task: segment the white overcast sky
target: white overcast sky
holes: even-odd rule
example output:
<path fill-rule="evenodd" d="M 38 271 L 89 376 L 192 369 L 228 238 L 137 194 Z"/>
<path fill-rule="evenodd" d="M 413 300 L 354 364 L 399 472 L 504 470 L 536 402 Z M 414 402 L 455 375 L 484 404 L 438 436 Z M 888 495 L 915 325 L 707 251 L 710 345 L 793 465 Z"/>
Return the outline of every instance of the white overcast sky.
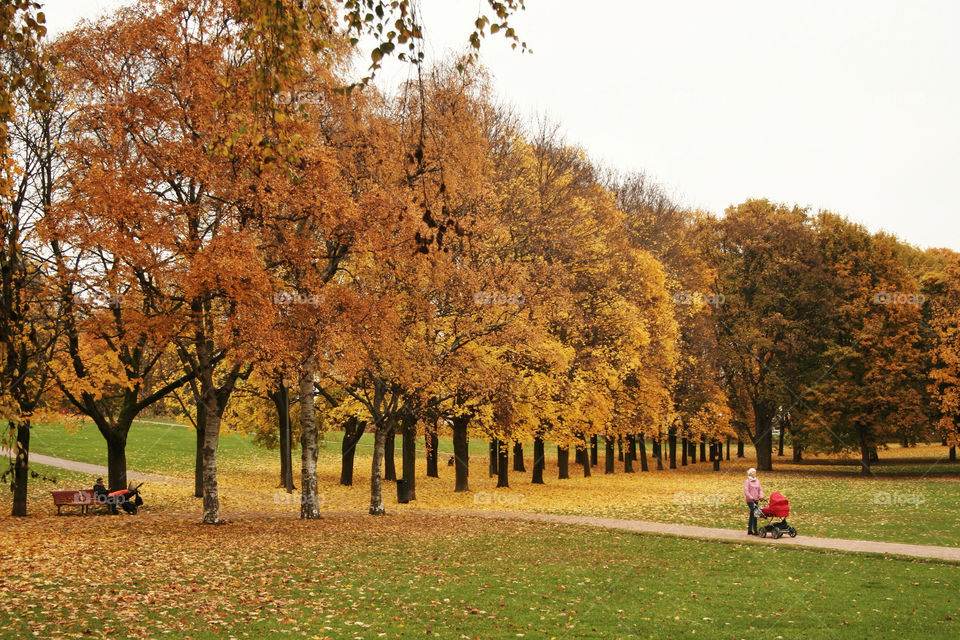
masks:
<path fill-rule="evenodd" d="M 542 113 L 561 123 L 567 137 L 602 162 L 626 170 L 642 169 L 669 188 L 684 204 L 716 212 L 751 197 L 832 210 L 876 230 L 886 230 L 920 247 L 943 246 L 960 251 L 960 37 L 960 3 L 956 0 L 724 0 L 592 0 L 527 0 L 527 10 L 513 20 L 519 34 L 533 49 L 533 54 L 519 55 L 494 36 L 484 43 L 482 55 L 500 97 L 529 117 Z M 441 57 L 451 50 L 463 50 L 474 19 L 486 0 L 421 0 L 430 57 Z M 120 0 L 48 0 L 43 3 L 53 34 L 121 4 Z M 404 72 L 392 65 L 383 78 L 399 78 Z"/>

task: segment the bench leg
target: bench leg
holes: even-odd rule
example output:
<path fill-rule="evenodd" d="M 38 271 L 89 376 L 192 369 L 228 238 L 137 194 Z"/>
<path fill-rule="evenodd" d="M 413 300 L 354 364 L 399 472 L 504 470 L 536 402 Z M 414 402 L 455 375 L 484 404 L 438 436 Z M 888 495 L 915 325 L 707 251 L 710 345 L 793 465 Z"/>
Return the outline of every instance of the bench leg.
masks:
<path fill-rule="evenodd" d="M 61 515 L 61 505 L 57 505 L 57 514 L 58 516 Z"/>

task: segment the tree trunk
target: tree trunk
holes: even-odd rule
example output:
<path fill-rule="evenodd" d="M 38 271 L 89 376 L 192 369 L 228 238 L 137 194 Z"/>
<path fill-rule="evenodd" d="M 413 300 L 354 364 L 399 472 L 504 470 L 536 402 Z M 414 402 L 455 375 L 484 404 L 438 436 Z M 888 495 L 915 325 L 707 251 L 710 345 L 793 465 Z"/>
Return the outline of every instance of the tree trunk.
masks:
<path fill-rule="evenodd" d="M 722 445 L 718 442 L 711 446 L 715 449 L 713 456 L 713 471 L 720 471 L 720 463 L 722 456 Z"/>
<path fill-rule="evenodd" d="M 703 441 L 701 441 L 700 445 L 700 461 L 702 462 L 707 460 L 707 444 Z"/>
<path fill-rule="evenodd" d="M 289 403 L 289 391 L 284 384 L 282 387 L 282 403 L 284 407 L 284 413 L 280 422 L 280 432 L 281 482 L 283 487 L 287 493 L 292 493 L 296 488 L 293 479 L 292 448 L 292 427 L 290 418 Z"/>
<path fill-rule="evenodd" d="M 569 448 L 559 446 L 557 447 L 558 467 L 558 479 L 569 479 Z"/>
<path fill-rule="evenodd" d="M 772 436 L 769 421 L 760 419 L 756 425 L 756 434 L 753 439 L 756 452 L 757 463 L 756 468 L 762 471 L 772 471 Z"/>
<path fill-rule="evenodd" d="M 200 403 L 197 410 L 196 429 L 196 445 L 195 468 L 195 497 L 199 498 L 203 498 L 203 447 L 205 438 L 206 411 Z"/>
<path fill-rule="evenodd" d="M 688 464 L 689 444 L 687 438 L 683 437 L 681 440 L 681 450 L 682 454 L 681 459 L 681 466 L 687 466 Z"/>
<path fill-rule="evenodd" d="M 356 448 L 365 431 L 367 423 L 359 420 L 355 417 L 352 417 L 344 423 L 344 433 L 341 445 L 341 469 L 340 484 L 346 486 L 352 486 Z"/>
<path fill-rule="evenodd" d="M 668 433 L 669 460 L 669 465 L 670 469 L 677 469 L 676 458 L 677 439 L 675 427 L 671 427 Z"/>
<path fill-rule="evenodd" d="M 645 434 L 640 434 L 638 440 L 637 438 L 635 443 L 639 445 L 639 456 L 641 467 L 641 471 L 645 472 L 649 470 L 648 465 L 645 438 Z"/>
<path fill-rule="evenodd" d="M 545 466 L 545 462 L 544 441 L 539 436 L 534 438 L 532 484 L 545 484 L 543 478 Z"/>
<path fill-rule="evenodd" d="M 778 453 L 778 457 L 784 456 L 784 441 L 785 429 L 782 424 L 779 431 Z"/>
<path fill-rule="evenodd" d="M 108 485 L 111 490 L 121 490 L 127 488 L 127 468 L 125 452 L 126 440 L 126 434 L 119 434 L 110 429 L 110 434 L 106 439 L 108 451 Z"/>
<path fill-rule="evenodd" d="M 653 455 L 656 460 L 657 464 L 657 470 L 663 470 L 662 442 L 659 438 L 653 442 Z"/>
<path fill-rule="evenodd" d="M 624 462 L 624 455 L 623 438 L 622 434 L 618 434 L 617 439 L 618 461 Z"/>
<path fill-rule="evenodd" d="M 623 458 L 624 464 L 624 473 L 634 473 L 634 468 L 633 464 L 636 456 L 631 455 L 631 450 L 635 448 L 636 444 L 635 435 L 631 434 L 626 435 L 627 444 L 627 448 Z"/>
<path fill-rule="evenodd" d="M 455 475 L 455 492 L 465 492 L 469 491 L 468 483 L 469 467 L 469 454 L 468 433 L 467 429 L 470 419 L 469 415 L 462 417 L 455 417 L 452 422 Z"/>
<path fill-rule="evenodd" d="M 426 473 L 427 477 L 438 478 L 438 440 L 437 427 L 435 421 L 428 426 L 425 435 L 426 465 Z"/>
<path fill-rule="evenodd" d="M 497 484 L 497 488 L 505 488 L 509 487 L 509 451 L 505 442 L 497 440 L 497 475 L 498 479 Z"/>
<path fill-rule="evenodd" d="M 802 462 L 802 447 L 799 445 L 794 443 L 792 447 L 792 458 L 793 462 Z"/>
<path fill-rule="evenodd" d="M 598 436 L 595 434 L 590 437 L 590 466 L 598 466 Z"/>
<path fill-rule="evenodd" d="M 583 470 L 583 477 L 591 477 L 591 469 L 589 445 L 588 440 L 584 437 L 582 439 L 583 453 L 581 457 L 581 462 Z"/>
<path fill-rule="evenodd" d="M 220 519 L 217 457 L 217 453 L 222 416 L 237 381 L 241 375 L 241 364 L 235 363 L 230 371 L 224 376 L 218 376 L 215 370 L 216 363 L 209 357 L 207 340 L 203 336 L 203 331 L 198 329 L 194 337 L 194 346 L 198 359 L 198 376 L 200 380 L 200 395 L 197 405 L 202 407 L 206 415 L 203 427 L 202 467 L 203 495 L 202 499 L 203 507 L 202 523 L 207 524 L 220 524 Z M 196 312 L 197 304 L 195 300 L 192 306 Z M 216 385 L 215 380 L 219 380 L 220 386 Z"/>
<path fill-rule="evenodd" d="M 215 390 L 205 395 L 207 399 L 204 404 L 206 415 L 202 452 L 203 510 L 202 522 L 206 524 L 220 524 L 217 466 L 217 451 L 221 418 L 217 408 L 217 400 Z"/>
<path fill-rule="evenodd" d="M 489 456 L 488 473 L 491 478 L 498 474 L 499 441 L 496 438 L 489 441 Z"/>
<path fill-rule="evenodd" d="M 383 501 L 382 489 L 383 481 L 381 473 L 384 461 L 387 437 L 387 433 L 392 427 L 392 425 L 384 424 L 378 424 L 376 430 L 374 440 L 374 448 L 371 472 L 371 498 L 369 510 L 369 515 L 383 515 L 386 513 Z"/>
<path fill-rule="evenodd" d="M 280 486 L 290 493 L 295 489 L 292 473 L 292 432 L 290 420 L 289 401 L 289 390 L 281 379 L 276 389 L 268 395 L 274 403 L 278 417 L 278 425 L 280 460 Z"/>
<path fill-rule="evenodd" d="M 29 467 L 30 425 L 30 420 L 22 420 L 15 423 L 10 423 L 11 432 L 15 431 L 16 442 L 14 451 L 15 455 L 13 483 L 13 501 L 11 515 L 24 518 L 27 514 L 27 507 Z"/>
<path fill-rule="evenodd" d="M 513 470 L 519 472 L 525 472 L 525 468 L 523 446 L 520 441 L 514 443 L 513 452 Z"/>
<path fill-rule="evenodd" d="M 611 474 L 615 472 L 615 454 L 616 456 L 615 447 L 616 439 L 612 436 L 606 436 L 605 439 L 606 444 L 605 459 L 605 474 Z"/>
<path fill-rule="evenodd" d="M 948 458 L 950 462 L 956 461 L 957 457 L 956 450 L 956 445 L 951 445 L 949 451 Z"/>
<path fill-rule="evenodd" d="M 858 437 L 860 443 L 861 459 L 861 475 L 867 476 L 872 474 L 871 467 L 870 445 L 866 437 L 865 430 L 861 427 L 857 427 Z"/>
<path fill-rule="evenodd" d="M 575 447 L 574 452 L 574 465 L 583 465 L 583 460 L 584 450 Z M 581 437 L 578 434 L 577 437 Z"/>
<path fill-rule="evenodd" d="M 318 486 L 316 469 L 318 456 L 318 433 L 315 415 L 315 387 L 314 362 L 312 357 L 308 357 L 304 364 L 304 370 L 300 380 L 299 394 L 300 398 L 301 444 L 301 486 L 302 490 L 300 515 L 301 519 L 320 519 Z"/>
<path fill-rule="evenodd" d="M 416 480 L 415 468 L 416 462 L 416 418 L 411 415 L 405 414 L 401 422 L 402 442 L 402 477 L 406 482 L 408 490 L 408 496 L 410 501 L 416 500 L 416 490 L 415 486 Z"/>
<path fill-rule="evenodd" d="M 739 437 L 737 440 L 737 458 L 745 458 L 744 446 L 744 442 Z"/>
<path fill-rule="evenodd" d="M 728 435 L 726 443 L 726 460 L 729 461 L 730 459 L 731 439 Z"/>
<path fill-rule="evenodd" d="M 385 434 L 384 447 L 384 481 L 396 481 L 397 479 L 395 460 L 395 444 L 396 436 L 395 427 L 391 426 L 389 432 Z"/>

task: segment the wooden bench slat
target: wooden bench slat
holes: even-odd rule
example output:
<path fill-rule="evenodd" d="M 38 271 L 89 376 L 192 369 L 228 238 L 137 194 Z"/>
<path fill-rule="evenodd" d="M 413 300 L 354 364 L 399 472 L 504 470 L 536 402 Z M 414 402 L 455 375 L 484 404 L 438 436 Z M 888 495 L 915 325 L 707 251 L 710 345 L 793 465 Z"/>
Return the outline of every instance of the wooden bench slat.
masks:
<path fill-rule="evenodd" d="M 57 506 L 57 512 L 60 516 L 62 506 L 81 506 L 81 513 L 86 513 L 88 507 L 97 503 L 95 496 L 95 492 L 91 489 L 82 489 L 80 490 L 63 490 L 51 491 L 55 506 Z"/>

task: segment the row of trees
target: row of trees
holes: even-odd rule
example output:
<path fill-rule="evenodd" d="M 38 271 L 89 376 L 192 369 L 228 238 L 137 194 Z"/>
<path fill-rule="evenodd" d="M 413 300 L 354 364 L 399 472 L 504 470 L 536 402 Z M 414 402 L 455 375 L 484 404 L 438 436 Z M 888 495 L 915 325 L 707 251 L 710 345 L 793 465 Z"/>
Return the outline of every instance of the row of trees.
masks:
<path fill-rule="evenodd" d="M 755 444 L 760 469 L 772 468 L 772 428 L 789 430 L 796 458 L 804 450 L 859 450 L 868 473 L 870 448 L 894 439 L 957 438 L 958 255 L 948 251 L 921 251 L 837 217 L 756 200 L 731 208 L 722 219 L 681 208 L 642 175 L 603 170 L 546 122 L 530 128 L 491 96 L 488 78 L 465 59 L 425 69 L 391 97 L 349 83 L 357 34 L 371 32 L 378 40 L 372 67 L 402 43 L 416 62 L 419 27 L 385 5 L 368 16 L 346 1 L 347 31 L 332 22 L 335 11 L 294 3 L 165 0 L 154 6 L 136 6 L 67 34 L 44 50 L 51 74 L 13 87 L 5 165 L 11 180 L 4 195 L 3 300 L 3 412 L 13 435 L 14 514 L 25 514 L 30 424 L 51 412 L 70 410 L 92 419 L 106 440 L 111 487 L 125 484 L 125 445 L 133 421 L 145 411 L 181 412 L 197 427 L 196 488 L 206 523 L 218 523 L 217 445 L 222 428 L 253 430 L 280 448 L 282 482 L 293 489 L 293 441 L 300 439 L 302 518 L 318 518 L 317 443 L 323 429 L 344 430 L 343 483 L 352 482 L 353 449 L 364 431 L 374 433 L 370 513 L 383 514 L 382 468 L 397 434 L 403 439 L 403 474 L 413 485 L 414 442 L 426 437 L 429 475 L 436 475 L 436 442 L 441 435 L 453 436 L 457 491 L 468 491 L 468 439 L 489 439 L 501 483 L 506 483 L 509 447 L 533 441 L 533 482 L 543 482 L 545 442 L 556 443 L 561 478 L 572 448 L 588 473 L 590 442 L 626 443 L 625 465 L 638 458 L 646 471 L 646 441 L 661 465 L 663 443 L 675 465 L 677 441 L 707 445 L 719 463 L 719 444 L 734 435 Z M 515 36 L 506 24 L 515 4 L 491 3 L 495 20 L 477 21 L 476 46 L 485 30 Z M 21 69 L 25 58 L 11 53 L 3 64 Z"/>

